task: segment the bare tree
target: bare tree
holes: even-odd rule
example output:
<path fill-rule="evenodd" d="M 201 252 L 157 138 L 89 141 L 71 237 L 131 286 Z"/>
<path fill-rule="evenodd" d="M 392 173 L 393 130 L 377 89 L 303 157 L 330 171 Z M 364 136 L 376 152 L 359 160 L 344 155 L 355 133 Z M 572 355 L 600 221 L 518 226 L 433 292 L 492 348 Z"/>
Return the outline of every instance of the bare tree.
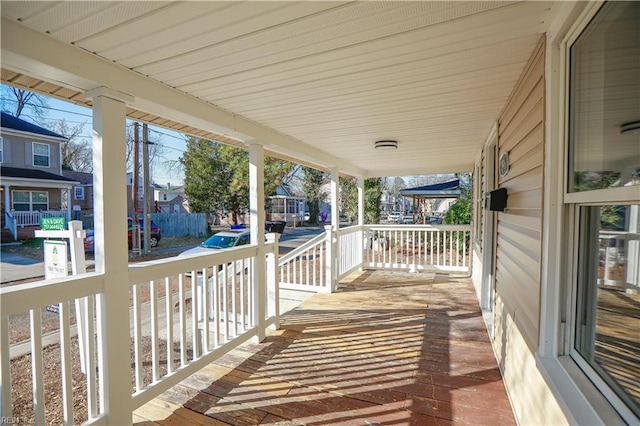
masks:
<path fill-rule="evenodd" d="M 87 122 L 81 123 L 74 126 L 70 126 L 65 119 L 61 119 L 47 122 L 45 127 L 65 137 L 66 141 L 61 144 L 62 162 L 62 168 L 65 170 L 70 170 L 88 173 L 92 171 L 92 153 L 91 142 L 81 135 Z"/>
<path fill-rule="evenodd" d="M 46 115 L 47 102 L 45 97 L 26 90 L 8 86 L 3 86 L 3 96 L 9 102 L 3 102 L 3 105 L 8 105 L 8 103 L 15 103 L 15 107 L 10 109 L 3 107 L 6 112 L 10 113 L 16 117 L 20 117 L 28 108 L 33 115 L 33 120 L 40 123 L 43 122 Z"/>

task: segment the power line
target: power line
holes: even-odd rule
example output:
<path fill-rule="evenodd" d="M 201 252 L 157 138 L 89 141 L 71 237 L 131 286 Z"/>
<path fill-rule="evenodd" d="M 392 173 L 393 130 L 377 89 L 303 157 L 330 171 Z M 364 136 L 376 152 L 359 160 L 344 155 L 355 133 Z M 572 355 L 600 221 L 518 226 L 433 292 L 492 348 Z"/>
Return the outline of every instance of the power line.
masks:
<path fill-rule="evenodd" d="M 94 117 L 89 114 L 85 114 L 73 111 L 57 108 L 50 107 L 48 106 L 36 105 L 31 102 L 24 103 L 33 107 L 51 110 L 54 111 L 67 113 L 92 118 Z M 149 130 L 161 135 L 169 137 L 185 143 L 185 139 L 174 135 L 151 128 Z M 169 146 L 165 144 L 157 144 L 161 147 L 181 153 L 187 152 L 185 150 Z M 17 103 L 18 100 L 2 97 L 2 102 L 8 102 Z M 69 123 L 86 124 L 90 124 L 87 122 L 65 120 L 65 122 Z M 34 117 L 28 114 L 22 114 L 22 116 L 30 118 L 35 124 L 36 122 Z M 92 138 L 92 135 L 80 134 L 76 137 L 87 138 Z M 133 127 L 133 123 L 126 125 L 127 129 Z"/>
<path fill-rule="evenodd" d="M 46 109 L 55 111 L 68 113 L 83 116 L 90 118 L 94 117 L 90 114 L 86 114 L 78 112 L 67 110 L 52 107 L 41 105 L 37 105 L 30 102 L 27 102 L 24 104 L 32 107 Z M 4 102 L 8 102 L 17 103 L 18 101 L 14 99 L 6 98 L 2 97 L 2 101 Z"/>

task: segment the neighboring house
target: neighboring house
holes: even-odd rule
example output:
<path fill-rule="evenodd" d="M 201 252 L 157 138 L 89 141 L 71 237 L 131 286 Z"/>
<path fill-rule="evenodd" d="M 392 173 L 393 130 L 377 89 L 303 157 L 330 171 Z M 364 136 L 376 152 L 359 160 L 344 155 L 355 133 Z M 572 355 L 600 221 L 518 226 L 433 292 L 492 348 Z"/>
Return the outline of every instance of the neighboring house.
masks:
<path fill-rule="evenodd" d="M 132 172 L 126 172 L 127 198 L 127 211 L 129 215 L 134 211 L 132 193 L 133 181 L 133 176 Z M 139 214 L 143 213 L 144 209 L 144 194 L 143 187 L 144 185 L 142 176 L 140 175 L 138 179 L 138 202 L 137 209 Z M 151 209 L 150 213 L 154 211 L 154 204 L 155 200 L 154 193 L 154 188 L 151 183 L 147 192 L 150 196 L 150 201 Z"/>
<path fill-rule="evenodd" d="M 63 176 L 74 180 L 79 183 L 73 187 L 72 198 L 71 200 L 72 210 L 76 211 L 79 209 L 82 211 L 93 210 L 93 174 L 89 173 L 64 170 L 62 172 Z"/>
<path fill-rule="evenodd" d="M 62 174 L 61 143 L 66 140 L 63 136 L 3 112 L 1 118 L 0 153 L 2 184 L 1 208 L 4 213 L 2 217 L 2 228 L 10 230 L 13 238 L 33 238 L 33 231 L 39 227 L 41 216 L 62 216 L 70 220 L 71 205 L 70 198 L 73 186 L 79 183 L 72 178 L 66 177 Z"/>
<path fill-rule="evenodd" d="M 158 185 L 154 185 L 153 189 L 155 204 L 154 211 L 160 213 L 190 213 L 189 205 L 184 193 L 184 186 L 179 186 L 173 187 L 168 182 L 166 187 Z"/>
<path fill-rule="evenodd" d="M 289 224 L 299 223 L 304 217 L 305 209 L 305 201 L 304 197 L 299 197 L 292 195 L 290 187 L 286 184 L 281 184 L 276 189 L 276 194 L 268 197 L 266 213 L 267 213 L 267 220 L 274 221 L 285 221 Z"/>

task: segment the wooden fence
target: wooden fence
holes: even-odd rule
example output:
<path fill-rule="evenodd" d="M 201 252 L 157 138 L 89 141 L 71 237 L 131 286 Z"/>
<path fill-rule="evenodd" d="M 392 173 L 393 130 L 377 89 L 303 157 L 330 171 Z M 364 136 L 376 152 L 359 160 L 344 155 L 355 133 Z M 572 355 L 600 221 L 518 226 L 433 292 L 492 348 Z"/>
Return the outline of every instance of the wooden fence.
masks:
<path fill-rule="evenodd" d="M 161 231 L 163 237 L 188 236 L 202 236 L 206 235 L 207 227 L 207 218 L 205 213 L 153 213 L 151 216 L 153 222 L 160 227 Z"/>

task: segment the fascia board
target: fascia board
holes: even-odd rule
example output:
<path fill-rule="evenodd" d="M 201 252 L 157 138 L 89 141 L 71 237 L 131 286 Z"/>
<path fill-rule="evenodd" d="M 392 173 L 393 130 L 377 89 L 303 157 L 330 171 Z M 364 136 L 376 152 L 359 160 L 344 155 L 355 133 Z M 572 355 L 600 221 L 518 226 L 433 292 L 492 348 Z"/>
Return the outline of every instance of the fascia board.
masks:
<path fill-rule="evenodd" d="M 17 130 L 9 128 L 2 127 L 0 130 L 3 135 L 9 135 L 32 139 L 37 142 L 39 140 L 51 142 L 60 143 L 65 142 L 67 139 L 63 137 L 57 137 L 35 133 Z"/>
<path fill-rule="evenodd" d="M 72 187 L 80 184 L 80 182 L 61 181 L 53 180 L 34 179 L 26 178 L 22 178 L 4 177 L 3 175 L 2 179 L 3 185 L 7 185 L 11 187 L 26 186 L 32 187 L 37 186 L 44 188 L 62 188 L 71 189 Z"/>

